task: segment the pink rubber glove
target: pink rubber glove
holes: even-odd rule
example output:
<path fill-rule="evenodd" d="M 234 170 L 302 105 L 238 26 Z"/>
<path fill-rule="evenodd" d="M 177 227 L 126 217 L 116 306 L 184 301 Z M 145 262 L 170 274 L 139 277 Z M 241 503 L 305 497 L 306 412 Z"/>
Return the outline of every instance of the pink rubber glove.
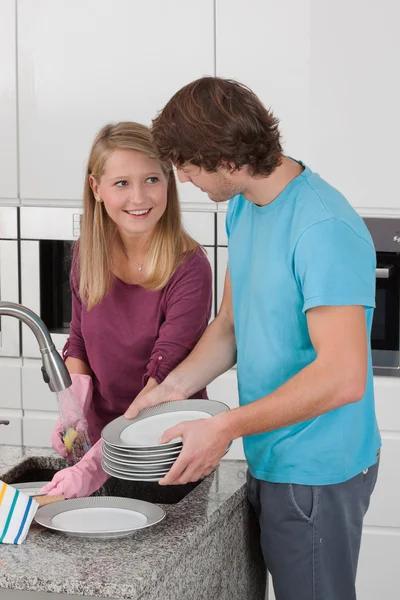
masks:
<path fill-rule="evenodd" d="M 110 476 L 104 472 L 101 466 L 103 440 L 99 440 L 76 465 L 69 467 L 58 472 L 49 483 L 39 491 L 51 496 L 63 495 L 65 499 L 85 497 L 89 496 L 100 488 Z"/>
<path fill-rule="evenodd" d="M 83 415 L 88 420 L 89 434 L 92 443 L 98 441 L 101 432 L 97 432 L 98 427 L 93 423 L 92 429 L 96 429 L 93 436 L 96 439 L 92 439 L 90 423 L 90 416 L 89 416 L 93 393 L 93 385 L 91 375 L 75 374 L 71 374 L 72 384 L 70 389 Z M 72 453 L 68 453 L 62 439 L 65 429 L 60 417 L 56 423 L 55 427 L 51 436 L 51 443 L 54 450 L 61 456 L 69 461 L 73 461 Z M 71 415 L 68 414 L 68 407 L 64 407 L 64 416 L 68 421 L 69 425 L 75 428 L 78 424 L 76 422 L 76 417 L 71 408 Z"/>

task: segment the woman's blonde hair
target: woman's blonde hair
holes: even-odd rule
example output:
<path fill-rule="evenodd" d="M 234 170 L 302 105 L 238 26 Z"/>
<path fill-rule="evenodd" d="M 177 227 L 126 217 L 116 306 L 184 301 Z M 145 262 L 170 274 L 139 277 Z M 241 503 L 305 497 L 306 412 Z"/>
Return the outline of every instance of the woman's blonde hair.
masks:
<path fill-rule="evenodd" d="M 146 263 L 147 277 L 141 285 L 147 289 L 158 290 L 164 288 L 177 266 L 185 259 L 185 253 L 194 253 L 200 245 L 183 229 L 176 182 L 170 162 L 160 162 L 156 155 L 149 128 L 135 122 L 121 122 L 116 124 L 109 124 L 102 128 L 94 140 L 89 157 L 84 186 L 84 210 L 79 243 L 79 265 L 76 265 L 79 273 L 79 295 L 89 310 L 100 302 L 112 287 L 115 277 L 113 271 L 115 255 L 115 244 L 121 242 L 116 224 L 108 215 L 103 204 L 96 201 L 90 185 L 90 175 L 99 183 L 104 171 L 106 161 L 111 152 L 117 149 L 129 149 L 144 153 L 148 157 L 158 161 L 168 181 L 166 210 L 156 225 L 150 239 Z"/>

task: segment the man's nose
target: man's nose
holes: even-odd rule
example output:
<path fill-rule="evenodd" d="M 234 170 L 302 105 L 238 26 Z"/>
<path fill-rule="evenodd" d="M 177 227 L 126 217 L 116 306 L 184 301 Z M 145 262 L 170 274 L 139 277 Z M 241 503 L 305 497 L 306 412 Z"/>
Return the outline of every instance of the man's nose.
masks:
<path fill-rule="evenodd" d="M 185 174 L 182 170 L 178 169 L 177 170 L 177 174 L 178 178 L 181 183 L 190 182 L 191 180 L 189 176 Z"/>

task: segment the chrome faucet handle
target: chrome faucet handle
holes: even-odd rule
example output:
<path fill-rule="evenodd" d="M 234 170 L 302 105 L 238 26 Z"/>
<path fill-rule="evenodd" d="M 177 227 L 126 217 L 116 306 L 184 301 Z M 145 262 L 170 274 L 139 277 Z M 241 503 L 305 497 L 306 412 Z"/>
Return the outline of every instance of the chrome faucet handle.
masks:
<path fill-rule="evenodd" d="M 9 425 L 9 420 L 0 420 L 0 425 Z"/>

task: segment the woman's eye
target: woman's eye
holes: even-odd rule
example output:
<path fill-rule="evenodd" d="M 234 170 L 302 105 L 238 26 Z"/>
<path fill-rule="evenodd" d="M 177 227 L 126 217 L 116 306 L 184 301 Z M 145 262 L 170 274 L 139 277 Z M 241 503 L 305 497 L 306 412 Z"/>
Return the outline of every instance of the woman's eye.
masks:
<path fill-rule="evenodd" d="M 116 181 L 115 186 L 120 187 L 124 187 L 129 184 L 128 183 L 126 180 L 122 180 L 117 182 Z"/>
<path fill-rule="evenodd" d="M 150 177 L 145 181 L 147 181 L 153 184 L 158 182 L 159 181 L 158 177 L 153 176 L 155 177 Z"/>

